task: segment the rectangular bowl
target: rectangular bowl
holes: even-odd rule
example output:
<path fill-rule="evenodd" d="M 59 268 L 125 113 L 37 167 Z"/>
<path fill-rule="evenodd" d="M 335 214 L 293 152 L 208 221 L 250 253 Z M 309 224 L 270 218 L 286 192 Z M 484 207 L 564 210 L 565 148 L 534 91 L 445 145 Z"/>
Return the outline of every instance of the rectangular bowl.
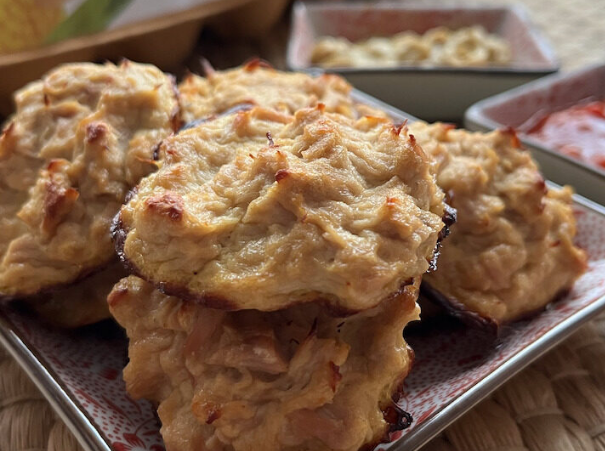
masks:
<path fill-rule="evenodd" d="M 353 41 L 376 36 L 387 36 L 408 30 L 421 33 L 438 26 L 446 26 L 453 29 L 474 25 L 481 25 L 488 31 L 504 38 L 511 44 L 514 59 L 508 67 L 436 67 L 406 66 L 391 68 L 335 68 L 325 69 L 343 75 L 357 88 L 425 120 L 446 120 L 460 122 L 466 109 L 476 101 L 557 71 L 559 66 L 553 50 L 546 40 L 531 23 L 524 8 L 517 6 L 502 6 L 484 5 L 480 6 L 442 5 L 435 3 L 325 3 L 297 2 L 293 8 L 291 29 L 287 55 L 287 63 L 290 69 L 299 71 L 311 69 L 310 57 L 315 40 L 321 36 L 342 36 Z"/>
<path fill-rule="evenodd" d="M 465 115 L 465 124 L 468 129 L 484 131 L 509 127 L 517 128 L 539 115 L 565 109 L 589 98 L 605 99 L 605 64 L 594 66 L 570 73 L 553 75 L 481 101 L 470 107 Z M 546 177 L 556 183 L 573 185 L 578 193 L 601 204 L 605 204 L 605 190 L 602 185 L 605 181 L 605 170 L 582 162 L 565 155 L 520 132 L 519 136 L 521 140 L 532 152 Z"/>
<path fill-rule="evenodd" d="M 411 451 L 416 450 L 526 366 L 556 345 L 605 308 L 605 208 L 578 196 L 574 196 L 574 210 L 578 223 L 577 243 L 588 252 L 589 260 L 587 272 L 579 279 L 571 292 L 532 319 L 517 322 L 504 328 L 497 344 L 485 339 L 484 333 L 463 326 L 432 330 L 430 334 L 408 335 L 407 340 L 415 351 L 416 359 L 413 371 L 405 381 L 404 395 L 399 402 L 402 409 L 412 414 L 414 422 L 391 442 L 378 448 L 394 451 Z M 160 451 L 164 450 L 154 407 L 148 401 L 133 401 L 127 393 L 122 378 L 122 370 L 127 361 L 127 339 L 116 324 L 107 322 L 76 331 L 63 331 L 48 327 L 26 313 L 10 305 L 0 305 L 0 344 L 4 345 L 32 379 L 77 438 L 85 451 L 116 451 L 128 449 L 143 451 Z M 357 102 L 383 109 L 398 123 L 417 119 L 355 90 L 352 95 Z"/>

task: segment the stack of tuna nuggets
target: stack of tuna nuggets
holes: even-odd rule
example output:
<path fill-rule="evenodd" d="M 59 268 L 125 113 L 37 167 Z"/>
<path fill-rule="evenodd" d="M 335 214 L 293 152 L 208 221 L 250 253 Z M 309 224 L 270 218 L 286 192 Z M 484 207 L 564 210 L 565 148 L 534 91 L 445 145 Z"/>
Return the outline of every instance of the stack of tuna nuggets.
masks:
<path fill-rule="evenodd" d="M 450 313 L 483 324 L 503 324 L 537 310 L 571 287 L 585 267 L 586 255 L 572 244 L 575 232 L 570 189 L 548 190 L 535 164 L 511 133 L 473 134 L 442 124 L 393 124 L 384 112 L 354 102 L 349 85 L 339 77 L 277 72 L 256 61 L 234 70 L 187 77 L 177 88 L 170 77 L 150 66 L 128 63 L 118 66 L 81 64 L 61 67 L 16 94 L 17 110 L 0 137 L 0 209 L 5 233 L 0 241 L 0 297 L 24 299 L 45 318 L 68 328 L 94 322 L 111 314 L 128 331 L 130 360 L 123 374 L 131 396 L 156 401 L 167 451 L 310 450 L 368 450 L 408 424 L 410 417 L 395 405 L 414 358 L 401 333 L 408 322 L 419 319 L 418 296 L 421 278 L 432 267 L 423 284 L 425 294 L 445 306 Z M 452 235 L 441 243 L 439 264 L 434 271 L 438 245 L 450 226 Z M 456 225 L 444 199 L 459 210 Z M 114 247 L 125 267 L 116 262 Z"/>
<path fill-rule="evenodd" d="M 443 195 L 436 185 L 430 161 L 406 131 L 382 117 L 364 115 L 349 97 L 350 86 L 338 77 L 280 73 L 252 63 L 239 70 L 212 73 L 207 79 L 191 76 L 180 86 L 183 115 L 189 126 L 163 141 L 158 150 L 161 168 L 140 183 L 116 219 L 114 235 L 118 252 L 134 275 L 119 282 L 109 297 L 110 311 L 129 334 L 131 359 L 124 374 L 130 394 L 158 401 L 163 436 L 168 450 L 355 450 L 378 443 L 408 421 L 394 404 L 413 357 L 402 336 L 403 327 L 420 315 L 416 302 L 421 275 L 428 269 L 443 225 Z"/>

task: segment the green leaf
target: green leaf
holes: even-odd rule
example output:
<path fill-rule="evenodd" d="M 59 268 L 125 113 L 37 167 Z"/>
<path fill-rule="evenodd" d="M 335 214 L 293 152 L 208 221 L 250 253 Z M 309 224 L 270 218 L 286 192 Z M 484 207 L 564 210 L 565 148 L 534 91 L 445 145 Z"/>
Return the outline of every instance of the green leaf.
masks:
<path fill-rule="evenodd" d="M 109 24 L 132 0 L 85 0 L 74 12 L 56 27 L 50 35 L 46 38 L 45 43 L 50 44 L 58 42 L 66 39 L 88 34 L 93 34 L 105 30 Z"/>

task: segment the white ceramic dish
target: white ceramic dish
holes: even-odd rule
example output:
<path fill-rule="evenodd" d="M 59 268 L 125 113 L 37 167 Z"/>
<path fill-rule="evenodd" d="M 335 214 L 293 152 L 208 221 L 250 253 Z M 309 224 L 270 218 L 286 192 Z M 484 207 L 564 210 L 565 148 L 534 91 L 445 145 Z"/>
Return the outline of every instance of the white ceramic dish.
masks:
<path fill-rule="evenodd" d="M 404 396 L 399 405 L 412 414 L 414 421 L 411 427 L 393 437 L 394 441 L 378 448 L 400 451 L 413 451 L 422 445 L 508 379 L 568 336 L 605 307 L 605 208 L 576 196 L 575 212 L 578 219 L 578 244 L 586 249 L 589 255 L 589 269 L 566 297 L 532 319 L 519 322 L 503 330 L 497 346 L 485 339 L 481 332 L 469 330 L 462 325 L 436 330 L 429 334 L 407 336 L 416 354 L 415 368 L 405 382 Z M 0 341 L 19 362 L 74 433 L 86 451 L 163 451 L 163 446 L 154 409 L 149 402 L 133 401 L 127 394 L 121 378 L 121 370 L 126 362 L 127 341 L 117 326 L 111 323 L 93 326 L 80 331 L 59 331 L 43 325 L 15 307 L 3 306 L 0 310 Z M 356 91 L 354 95 L 358 101 L 387 110 L 396 122 L 415 119 Z"/>
<path fill-rule="evenodd" d="M 588 98 L 605 99 L 605 63 L 570 73 L 553 75 L 481 101 L 469 108 L 465 115 L 465 124 L 468 129 L 484 131 L 508 127 L 518 127 L 535 117 L 564 109 L 579 103 Z M 605 204 L 605 190 L 602 186 L 605 182 L 605 169 L 587 164 L 560 153 L 525 134 L 519 133 L 520 140 L 533 151 L 533 155 L 540 165 L 542 171 L 548 179 L 560 184 L 570 184 L 581 194 L 601 204 Z"/>
<path fill-rule="evenodd" d="M 357 88 L 425 120 L 461 120 L 466 109 L 476 101 L 557 71 L 559 66 L 553 51 L 549 44 L 531 23 L 525 10 L 519 6 L 466 5 L 450 6 L 430 2 L 416 3 L 402 2 L 398 3 L 314 2 L 297 2 L 293 8 L 291 33 L 288 47 L 287 62 L 290 69 L 299 71 L 311 68 L 310 57 L 315 39 L 321 36 L 343 36 L 353 41 L 375 36 L 386 36 L 407 30 L 412 30 L 421 33 L 437 26 L 456 28 L 478 24 L 507 40 L 513 49 L 513 62 L 506 67 L 466 68 L 408 66 L 395 68 L 370 68 L 366 69 L 346 68 L 329 70 L 344 76 Z"/>

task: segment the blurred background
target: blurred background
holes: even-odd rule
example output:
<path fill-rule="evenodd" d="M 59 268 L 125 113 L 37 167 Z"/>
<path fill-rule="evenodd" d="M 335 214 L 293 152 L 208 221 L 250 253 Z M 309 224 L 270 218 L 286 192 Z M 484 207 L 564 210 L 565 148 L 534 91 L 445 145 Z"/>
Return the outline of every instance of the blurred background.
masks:
<path fill-rule="evenodd" d="M 116 60 L 122 57 L 158 65 L 164 70 L 182 74 L 185 70 L 200 71 L 199 58 L 204 56 L 217 68 L 234 66 L 253 56 L 259 56 L 269 61 L 277 68 L 286 68 L 286 51 L 291 28 L 292 2 L 287 0 L 126 0 L 0 0 L 0 15 L 4 20 L 0 35 L 0 75 L 3 81 L 0 90 L 3 113 L 10 110 L 10 95 L 16 89 L 62 62 Z M 431 6 L 452 4 L 468 7 L 520 4 L 526 8 L 531 20 L 552 45 L 563 71 L 605 60 L 605 3 L 601 0 L 525 0 L 521 2 L 506 0 L 484 0 L 469 2 L 412 2 L 402 1 L 393 3 Z M 333 0 L 327 2 L 313 1 L 307 2 L 352 5 L 359 2 Z M 370 2 L 370 7 L 381 2 Z"/>

